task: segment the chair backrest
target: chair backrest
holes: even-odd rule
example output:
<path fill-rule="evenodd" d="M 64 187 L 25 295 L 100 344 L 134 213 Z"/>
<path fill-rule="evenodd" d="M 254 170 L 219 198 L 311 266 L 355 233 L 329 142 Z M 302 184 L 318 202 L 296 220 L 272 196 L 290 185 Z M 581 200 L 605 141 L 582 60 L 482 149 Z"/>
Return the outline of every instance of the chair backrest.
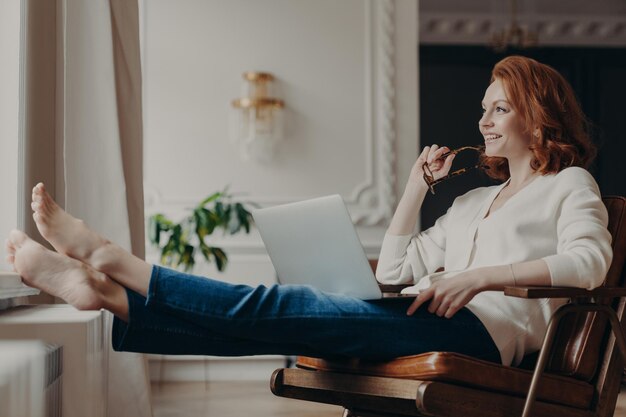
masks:
<path fill-rule="evenodd" d="M 604 356 L 603 354 L 610 334 L 606 317 L 598 313 L 581 313 L 568 316 L 562 320 L 557 333 L 552 354 L 547 366 L 547 372 L 568 376 L 587 381 L 592 381 L 597 374 L 598 367 Z M 603 197 L 609 216 L 608 228 L 612 236 L 613 258 L 611 265 L 603 285 L 622 288 L 625 284 L 624 264 L 626 259 L 626 197 Z M 615 305 L 620 301 L 616 298 Z"/>

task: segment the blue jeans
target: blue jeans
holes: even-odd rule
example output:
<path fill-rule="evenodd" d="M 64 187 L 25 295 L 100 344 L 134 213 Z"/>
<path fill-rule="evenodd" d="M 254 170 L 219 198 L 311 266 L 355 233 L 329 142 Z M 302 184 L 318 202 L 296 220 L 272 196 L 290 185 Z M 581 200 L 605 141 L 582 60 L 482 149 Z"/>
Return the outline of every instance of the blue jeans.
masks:
<path fill-rule="evenodd" d="M 267 354 L 300 355 L 331 358 L 356 357 L 371 360 L 381 360 L 433 351 L 455 352 L 494 362 L 501 363 L 499 352 L 488 332 L 476 316 L 465 307 L 450 319 L 442 318 L 428 312 L 426 306 L 421 307 L 413 316 L 407 316 L 406 311 L 413 299 L 400 298 L 365 301 L 346 296 L 324 293 L 308 286 L 282 285 L 252 287 L 243 285 L 235 285 L 154 266 L 146 298 L 128 289 L 129 317 L 128 323 L 116 318 L 113 327 L 113 346 L 115 350 L 167 354 L 188 354 L 234 356 Z"/>

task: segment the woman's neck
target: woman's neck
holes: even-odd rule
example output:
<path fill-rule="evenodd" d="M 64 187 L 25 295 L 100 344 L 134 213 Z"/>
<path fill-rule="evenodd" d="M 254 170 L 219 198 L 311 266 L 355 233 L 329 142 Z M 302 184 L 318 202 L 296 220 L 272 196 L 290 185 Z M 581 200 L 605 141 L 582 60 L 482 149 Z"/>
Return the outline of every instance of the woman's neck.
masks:
<path fill-rule="evenodd" d="M 527 157 L 521 158 L 509 159 L 509 164 L 510 180 L 508 187 L 513 190 L 519 190 L 534 178 L 536 177 L 537 173 L 536 171 L 532 169 L 530 163 L 532 158 L 532 154 Z"/>

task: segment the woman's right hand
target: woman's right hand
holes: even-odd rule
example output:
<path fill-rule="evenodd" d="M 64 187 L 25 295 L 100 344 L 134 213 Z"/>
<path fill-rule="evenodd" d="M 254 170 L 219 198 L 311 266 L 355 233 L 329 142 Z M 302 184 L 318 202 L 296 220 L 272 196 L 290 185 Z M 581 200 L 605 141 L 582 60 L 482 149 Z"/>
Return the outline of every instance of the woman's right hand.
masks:
<path fill-rule="evenodd" d="M 440 159 L 443 154 L 451 150 L 447 147 L 440 147 L 435 144 L 434 145 L 425 147 L 417 159 L 412 168 L 410 173 L 409 182 L 412 182 L 425 185 L 424 176 L 424 164 L 427 163 L 429 168 L 432 173 L 435 180 L 436 180 L 447 175 L 450 170 L 455 154 L 451 154 L 444 160 Z"/>
<path fill-rule="evenodd" d="M 449 148 L 445 147 L 440 148 L 437 144 L 425 147 L 411 169 L 411 172 L 403 194 L 399 202 L 387 232 L 388 234 L 399 236 L 412 234 L 414 230 L 421 206 L 428 191 L 428 186 L 423 177 L 424 173 L 423 166 L 427 161 L 435 179 L 438 179 L 444 176 L 449 172 L 454 155 L 448 156 L 445 161 L 440 159 L 444 153 L 449 152 Z"/>

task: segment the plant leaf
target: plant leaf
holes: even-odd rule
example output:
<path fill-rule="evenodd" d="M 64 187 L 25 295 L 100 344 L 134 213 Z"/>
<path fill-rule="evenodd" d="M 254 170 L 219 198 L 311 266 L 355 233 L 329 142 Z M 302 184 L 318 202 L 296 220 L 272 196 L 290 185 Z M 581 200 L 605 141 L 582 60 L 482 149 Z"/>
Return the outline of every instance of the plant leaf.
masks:
<path fill-rule="evenodd" d="M 218 218 L 222 219 L 224 216 L 225 210 L 223 202 L 217 200 L 214 206 L 214 211 Z"/>
<path fill-rule="evenodd" d="M 211 252 L 214 257 L 217 269 L 221 272 L 224 270 L 228 262 L 228 259 L 226 254 L 221 248 L 215 247 L 211 247 Z"/>
<path fill-rule="evenodd" d="M 164 231 L 168 231 L 173 227 L 173 222 L 162 214 L 159 213 L 154 215 L 149 218 L 149 239 L 152 244 L 159 247 L 160 241 L 160 232 Z"/>
<path fill-rule="evenodd" d="M 210 234 L 208 222 L 209 217 L 207 213 L 208 210 L 200 207 L 195 209 L 193 213 L 193 218 L 195 221 L 195 231 L 200 241 L 203 241 L 204 237 Z"/>
<path fill-rule="evenodd" d="M 183 264 L 184 268 L 186 272 L 190 271 L 193 267 L 195 263 L 194 255 L 195 249 L 192 245 L 185 244 L 179 260 L 177 266 Z"/>
<path fill-rule="evenodd" d="M 151 216 L 149 220 L 149 225 L 148 229 L 149 235 L 149 241 L 150 241 L 152 245 L 154 245 L 158 247 L 160 246 L 160 233 L 161 231 L 160 224 L 157 220 L 156 222 L 155 216 Z"/>
<path fill-rule="evenodd" d="M 222 191 L 211 194 L 201 201 L 195 208 L 191 210 L 191 214 L 176 224 L 161 213 L 150 216 L 149 220 L 148 233 L 150 242 L 161 250 L 161 263 L 173 267 L 183 267 L 187 272 L 195 266 L 195 253 L 199 250 L 207 262 L 215 262 L 217 269 L 222 272 L 227 265 L 228 259 L 226 254 L 221 248 L 208 246 L 204 239 L 214 233 L 218 227 L 231 234 L 239 233 L 242 228 L 249 234 L 253 219 L 251 214 L 242 203 L 232 203 L 232 195 L 228 194 L 228 186 Z M 245 203 L 258 207 L 255 203 Z"/>
<path fill-rule="evenodd" d="M 211 254 L 211 250 L 204 242 L 200 242 L 200 246 L 201 252 L 206 260 L 209 262 L 211 262 L 211 257 L 210 259 Z"/>
<path fill-rule="evenodd" d="M 235 206 L 237 214 L 237 215 L 240 225 L 242 225 L 248 234 L 250 233 L 250 225 L 252 217 L 252 214 L 247 210 L 245 208 L 241 203 L 237 203 Z"/>
<path fill-rule="evenodd" d="M 223 193 L 221 192 L 216 192 L 203 199 L 198 205 L 198 207 L 203 207 L 210 202 L 218 199 L 223 196 Z"/>

